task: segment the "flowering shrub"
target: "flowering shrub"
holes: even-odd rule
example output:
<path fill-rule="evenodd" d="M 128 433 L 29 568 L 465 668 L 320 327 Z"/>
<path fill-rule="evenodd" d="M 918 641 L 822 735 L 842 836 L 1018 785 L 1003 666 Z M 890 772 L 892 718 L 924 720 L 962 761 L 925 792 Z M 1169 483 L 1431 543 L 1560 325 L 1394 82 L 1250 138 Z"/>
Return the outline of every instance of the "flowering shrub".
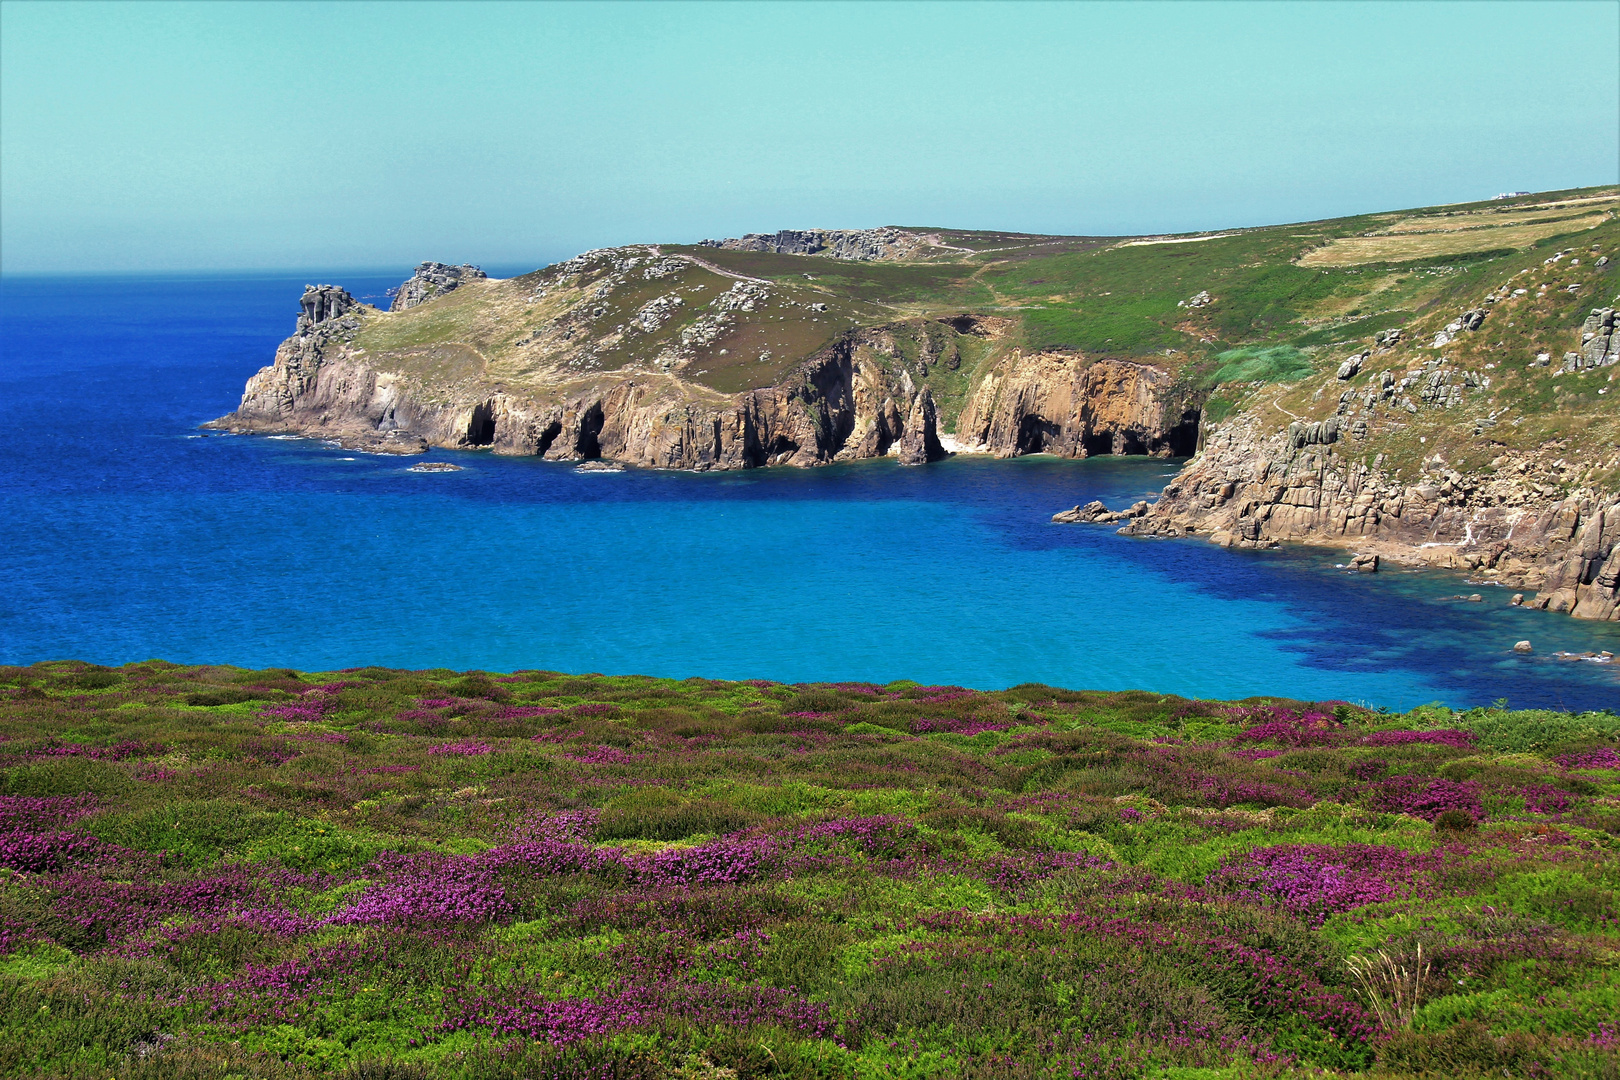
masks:
<path fill-rule="evenodd" d="M 1392 746 L 1418 744 L 1427 744 L 1464 749 L 1472 748 L 1477 739 L 1472 733 L 1454 729 L 1439 729 L 1424 731 L 1389 730 L 1372 733 L 1360 739 L 1359 744 L 1366 746 Z"/>
<path fill-rule="evenodd" d="M 1440 778 L 1433 779 L 1411 776 L 1400 776 L 1369 786 L 1361 798 L 1372 808 L 1389 812 L 1406 814 L 1432 821 L 1448 810 L 1461 811 L 1481 821 L 1485 816 L 1481 803 L 1480 785 L 1475 781 L 1458 782 Z"/>
<path fill-rule="evenodd" d="M 537 1077 L 801 1076 L 1134 1077 L 1194 1069 L 1248 1076 L 1394 1074 L 1402 1061 L 1440 1075 L 1467 1045 L 1499 1073 L 1512 1025 L 1532 1016 L 1536 1034 L 1513 1035 L 1514 1075 L 1601 1075 L 1617 1043 L 1599 969 L 1614 931 L 1611 777 L 1568 771 L 1615 767 L 1603 720 L 1419 710 L 1370 732 L 1371 713 L 1339 703 L 1236 706 L 1149 694 L 692 680 L 351 670 L 336 680 L 156 664 L 121 668 L 84 694 L 74 664 L 0 670 L 0 955 L 8 955 L 0 1070 L 26 1075 L 212 1074 L 290 1080 L 326 1075 Z M 1451 996 L 1486 1035 L 1433 1009 L 1416 1031 L 1386 1033 L 1345 962 L 1386 952 L 1398 966 L 1421 944 L 1434 969 L 1411 992 Z M 976 742 L 883 734 L 1010 734 Z M 1514 733 L 1514 757 L 1497 756 L 1503 730 Z"/>
<path fill-rule="evenodd" d="M 438 756 L 477 756 L 492 753 L 494 748 L 489 744 L 475 740 L 464 740 L 459 742 L 434 745 L 427 748 L 425 753 Z"/>
<path fill-rule="evenodd" d="M 1333 713 L 1308 710 L 1295 710 L 1283 707 L 1262 707 L 1244 708 L 1231 718 L 1233 723 L 1246 722 L 1250 725 L 1233 738 L 1233 742 L 1273 742 L 1292 747 L 1321 746 L 1332 745 L 1340 741 L 1343 726 Z"/>
<path fill-rule="evenodd" d="M 915 734 L 940 733 L 950 733 L 969 736 L 989 731 L 1005 731 L 1014 725 L 1007 722 L 1000 723 L 972 718 L 950 718 L 925 718 L 914 721 L 910 730 Z"/>
<path fill-rule="evenodd" d="M 1556 756 L 1554 760 L 1557 764 L 1567 769 L 1620 769 L 1620 752 L 1612 748 L 1605 747 L 1598 749 Z"/>
<path fill-rule="evenodd" d="M 352 905 L 329 918 L 327 922 L 338 925 L 371 924 L 389 925 L 426 923 L 437 924 L 485 922 L 505 917 L 511 912 L 504 889 L 493 881 L 489 872 L 468 861 L 458 861 L 434 868 L 436 872 L 371 887 Z"/>
<path fill-rule="evenodd" d="M 52 832 L 44 833 L 13 831 L 0 834 L 0 866 L 13 870 L 36 873 L 59 869 L 66 865 L 94 854 L 99 846 L 91 837 L 65 832 Z"/>
<path fill-rule="evenodd" d="M 1320 845 L 1284 845 L 1231 855 L 1205 880 L 1209 888 L 1242 896 L 1273 901 L 1295 914 L 1319 925 L 1327 916 L 1410 894 L 1415 873 L 1436 869 L 1436 858 L 1414 855 L 1404 850 L 1373 845 L 1353 844 L 1337 848 Z"/>

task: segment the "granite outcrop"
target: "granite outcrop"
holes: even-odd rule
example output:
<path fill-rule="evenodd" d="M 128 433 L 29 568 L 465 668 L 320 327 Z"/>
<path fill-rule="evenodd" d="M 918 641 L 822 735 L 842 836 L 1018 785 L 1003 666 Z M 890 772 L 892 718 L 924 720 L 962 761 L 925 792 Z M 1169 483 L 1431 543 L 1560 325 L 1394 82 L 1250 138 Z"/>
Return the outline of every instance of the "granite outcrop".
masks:
<path fill-rule="evenodd" d="M 946 244 L 938 234 L 919 233 L 894 227 L 882 227 L 870 229 L 831 229 L 781 230 L 772 234 L 749 233 L 740 238 L 704 239 L 699 245 L 718 249 L 819 256 L 854 261 L 878 261 L 916 258 L 931 253 L 962 252 L 966 250 Z"/>
<path fill-rule="evenodd" d="M 487 274 L 478 267 L 468 264 L 453 266 L 436 262 L 422 262 L 415 270 L 393 293 L 389 311 L 407 310 L 435 297 L 451 291 L 469 281 L 487 279 Z"/>
<path fill-rule="evenodd" d="M 1128 522 L 1123 531 L 1133 535 L 1168 536 L 1202 534 L 1227 547 L 1268 547 L 1280 541 L 1326 542 L 1354 549 L 1354 569 L 1377 569 L 1378 560 L 1440 566 L 1471 572 L 1482 582 L 1538 591 L 1525 605 L 1599 620 L 1620 620 L 1620 498 L 1597 489 L 1578 488 L 1561 495 L 1527 478 L 1526 463 L 1508 452 L 1497 458 L 1489 475 L 1460 473 L 1434 461 L 1418 482 L 1400 483 L 1379 467 L 1379 456 L 1370 463 L 1339 453 L 1335 422 L 1290 425 L 1282 431 L 1264 431 L 1254 416 L 1243 416 L 1207 434 L 1203 451 L 1178 474 L 1146 515 Z"/>

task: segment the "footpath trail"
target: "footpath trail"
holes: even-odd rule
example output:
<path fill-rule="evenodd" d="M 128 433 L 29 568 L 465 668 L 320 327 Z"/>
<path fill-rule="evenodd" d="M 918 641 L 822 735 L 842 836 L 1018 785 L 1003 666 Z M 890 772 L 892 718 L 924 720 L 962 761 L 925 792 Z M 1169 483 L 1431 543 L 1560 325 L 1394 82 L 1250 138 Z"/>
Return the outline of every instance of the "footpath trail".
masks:
<path fill-rule="evenodd" d="M 685 259 L 698 266 L 722 276 L 738 280 L 766 284 L 771 284 L 770 280 L 741 274 L 727 270 L 713 263 L 693 255 L 683 254 L 677 257 Z M 649 245 L 649 249 L 655 257 L 662 257 L 661 247 L 654 245 Z"/>

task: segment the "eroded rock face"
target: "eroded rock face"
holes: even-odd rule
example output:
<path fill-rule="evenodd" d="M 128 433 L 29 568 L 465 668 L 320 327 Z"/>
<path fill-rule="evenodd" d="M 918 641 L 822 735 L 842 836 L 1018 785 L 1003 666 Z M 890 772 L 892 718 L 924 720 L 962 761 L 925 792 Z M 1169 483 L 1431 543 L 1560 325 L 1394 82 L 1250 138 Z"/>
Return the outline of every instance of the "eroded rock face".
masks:
<path fill-rule="evenodd" d="M 497 453 L 571 460 L 604 458 L 642 466 L 703 470 L 783 464 L 804 466 L 894 453 L 907 465 L 943 458 L 933 397 L 901 370 L 897 375 L 875 362 L 869 348 L 880 330 L 848 333 L 777 385 L 736 395 L 720 395 L 670 375 L 641 374 L 611 379 L 549 399 L 498 389 L 484 380 L 481 360 L 468 349 L 461 380 L 428 396 L 414 383 L 350 347 L 366 307 L 325 298 L 315 308 L 320 320 L 301 314 L 296 334 L 281 344 L 274 363 L 250 378 L 237 411 L 208 425 L 236 431 L 289 432 L 340 440 L 344 445 L 375 452 L 417 453 L 429 447 L 488 447 Z"/>
<path fill-rule="evenodd" d="M 451 291 L 468 281 L 485 279 L 488 275 L 478 267 L 468 264 L 452 266 L 435 262 L 424 262 L 417 267 L 410 278 L 406 279 L 394 294 L 389 310 L 400 311 L 414 307 L 435 297 Z"/>
<path fill-rule="evenodd" d="M 1249 416 L 1208 434 L 1203 451 L 1177 475 L 1147 516 L 1129 523 L 1125 531 L 1138 535 L 1208 534 L 1212 541 L 1231 547 L 1269 547 L 1280 541 L 1355 542 L 1365 564 L 1372 555 L 1481 573 L 1505 585 L 1540 589 L 1529 605 L 1595 619 L 1620 619 L 1620 499 L 1591 489 L 1552 499 L 1507 468 L 1491 476 L 1467 476 L 1440 467 L 1414 484 L 1400 484 L 1376 467 L 1342 457 L 1332 442 L 1310 439 L 1307 425 L 1267 433 Z"/>
<path fill-rule="evenodd" d="M 1078 354 L 1038 353 L 1026 355 L 1016 350 L 983 378 L 958 420 L 957 438 L 964 445 L 1005 457 L 1041 452 L 1074 458 L 1103 454 L 1189 455 L 1197 448 L 1198 414 L 1193 410 L 1167 417 L 1164 397 L 1171 376 L 1146 364 L 1110 359 L 1093 362 Z"/>

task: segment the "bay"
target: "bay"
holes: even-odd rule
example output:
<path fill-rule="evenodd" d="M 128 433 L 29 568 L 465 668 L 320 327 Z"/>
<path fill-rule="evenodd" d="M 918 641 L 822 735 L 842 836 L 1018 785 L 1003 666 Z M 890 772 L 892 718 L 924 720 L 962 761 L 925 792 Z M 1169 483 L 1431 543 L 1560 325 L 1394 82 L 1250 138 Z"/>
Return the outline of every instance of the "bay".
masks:
<path fill-rule="evenodd" d="M 650 471 L 580 474 L 567 464 L 440 450 L 427 457 L 464 466 L 458 473 L 408 473 L 409 460 L 356 454 L 313 440 L 203 435 L 196 425 L 233 409 L 244 383 L 291 329 L 303 284 L 326 278 L 376 302 L 409 271 L 382 274 L 0 279 L 0 664 L 71 658 L 111 664 L 147 658 L 322 670 L 362 665 L 583 671 L 795 681 L 911 679 L 992 689 L 1024 682 L 1227 698 L 1266 694 L 1405 707 L 1424 702 L 1584 708 L 1620 706 L 1620 666 L 1559 661 L 1553 651 L 1620 650 L 1620 627 L 1509 607 L 1505 590 L 1476 587 L 1445 571 L 1345 574 L 1334 548 L 1231 553 L 1199 540 L 1133 540 L 1104 527 L 1050 525 L 1051 513 L 1097 497 L 1114 507 L 1157 493 L 1178 463 L 1143 459 L 959 458 L 915 469 L 880 460 L 816 469 L 697 474 Z M 1537 645 L 1528 658 L 1510 651 L 1524 637 Z M 1487 597 L 1475 605 L 1450 598 L 1476 591 Z"/>

